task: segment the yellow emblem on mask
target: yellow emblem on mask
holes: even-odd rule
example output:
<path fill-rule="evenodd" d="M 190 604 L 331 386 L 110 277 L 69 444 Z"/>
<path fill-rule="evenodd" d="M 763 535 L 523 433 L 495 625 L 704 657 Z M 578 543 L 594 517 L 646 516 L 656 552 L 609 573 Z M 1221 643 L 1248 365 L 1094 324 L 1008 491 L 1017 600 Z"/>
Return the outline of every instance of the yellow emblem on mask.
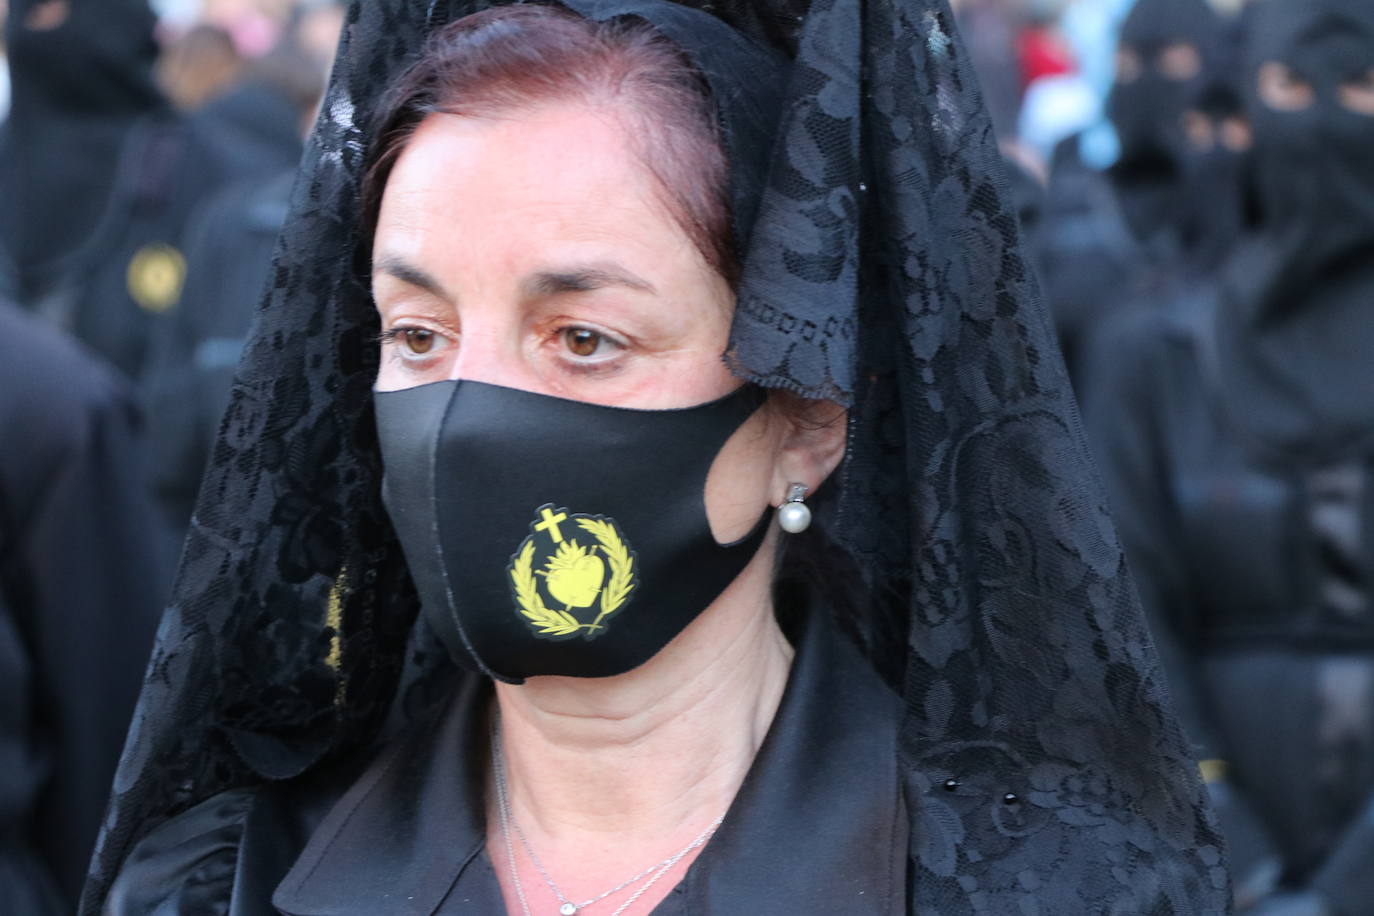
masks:
<path fill-rule="evenodd" d="M 517 611 L 538 636 L 554 639 L 570 638 L 579 635 L 591 640 L 605 631 L 608 620 L 624 606 L 637 584 L 636 560 L 613 519 L 599 516 L 570 515 L 567 509 L 548 504 L 536 510 L 536 520 L 507 567 Z M 542 561 L 542 568 L 534 568 L 537 550 Z"/>

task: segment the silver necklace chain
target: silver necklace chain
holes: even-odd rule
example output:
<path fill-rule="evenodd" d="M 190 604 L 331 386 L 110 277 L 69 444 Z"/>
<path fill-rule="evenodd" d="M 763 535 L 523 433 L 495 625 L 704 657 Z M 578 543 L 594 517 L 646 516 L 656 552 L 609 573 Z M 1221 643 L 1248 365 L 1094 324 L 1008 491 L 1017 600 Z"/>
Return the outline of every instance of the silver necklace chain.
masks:
<path fill-rule="evenodd" d="M 707 842 L 724 820 L 724 813 L 712 823 L 685 848 L 599 895 L 581 903 L 575 903 L 567 899 L 543 865 L 523 831 L 514 819 L 509 800 L 507 775 L 497 722 L 493 726 L 492 749 L 493 766 L 498 807 L 507 860 L 523 916 L 532 916 L 516 867 L 512 832 L 516 836 L 545 883 L 560 903 L 559 916 L 571 916 L 623 890 L 642 879 L 649 879 L 610 915 L 620 916 L 687 855 Z"/>

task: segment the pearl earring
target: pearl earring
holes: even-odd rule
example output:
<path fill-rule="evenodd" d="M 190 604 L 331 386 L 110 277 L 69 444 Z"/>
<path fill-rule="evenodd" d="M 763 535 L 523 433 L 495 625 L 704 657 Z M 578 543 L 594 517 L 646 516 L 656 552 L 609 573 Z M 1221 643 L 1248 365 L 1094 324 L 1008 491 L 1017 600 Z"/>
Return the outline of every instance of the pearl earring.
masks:
<path fill-rule="evenodd" d="M 780 527 L 785 531 L 792 534 L 798 534 L 808 529 L 812 519 L 812 513 L 804 501 L 809 488 L 804 485 L 793 483 L 786 501 L 778 507 L 777 516 Z"/>

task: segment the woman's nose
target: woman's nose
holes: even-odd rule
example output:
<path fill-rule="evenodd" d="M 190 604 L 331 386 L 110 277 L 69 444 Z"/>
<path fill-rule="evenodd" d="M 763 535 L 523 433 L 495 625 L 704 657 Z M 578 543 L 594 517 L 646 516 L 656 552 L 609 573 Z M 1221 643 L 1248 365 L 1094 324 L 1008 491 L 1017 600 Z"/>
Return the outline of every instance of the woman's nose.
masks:
<path fill-rule="evenodd" d="M 465 322 L 462 338 L 448 375 L 449 380 L 466 380 L 525 390 L 537 390 L 538 382 L 523 356 L 518 329 L 504 322 L 494 321 Z"/>

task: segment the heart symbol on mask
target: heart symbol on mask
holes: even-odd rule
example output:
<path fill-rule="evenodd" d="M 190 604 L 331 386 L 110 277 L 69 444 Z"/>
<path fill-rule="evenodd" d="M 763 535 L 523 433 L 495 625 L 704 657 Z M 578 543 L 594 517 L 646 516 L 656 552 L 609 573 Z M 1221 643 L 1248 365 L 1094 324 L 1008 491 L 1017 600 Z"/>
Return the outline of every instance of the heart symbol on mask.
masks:
<path fill-rule="evenodd" d="M 554 556 L 547 561 L 544 573 L 548 593 L 566 608 L 585 608 L 593 604 L 600 592 L 605 575 L 605 563 L 590 549 L 581 546 L 574 540 L 568 540 L 559 544 Z"/>

